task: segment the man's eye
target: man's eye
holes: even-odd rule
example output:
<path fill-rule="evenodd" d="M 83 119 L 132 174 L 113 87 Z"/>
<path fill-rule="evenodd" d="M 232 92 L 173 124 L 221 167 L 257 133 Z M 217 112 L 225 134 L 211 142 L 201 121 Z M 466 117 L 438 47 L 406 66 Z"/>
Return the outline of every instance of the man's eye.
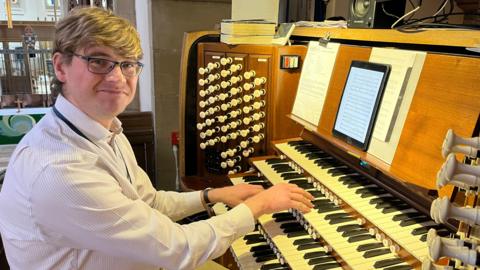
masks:
<path fill-rule="evenodd" d="M 103 59 L 95 58 L 91 58 L 90 61 L 90 63 L 100 67 L 101 66 L 108 66 L 112 64 L 108 61 Z"/>
<path fill-rule="evenodd" d="M 136 67 L 137 64 L 133 62 L 123 62 L 122 64 L 123 68 L 131 69 Z"/>

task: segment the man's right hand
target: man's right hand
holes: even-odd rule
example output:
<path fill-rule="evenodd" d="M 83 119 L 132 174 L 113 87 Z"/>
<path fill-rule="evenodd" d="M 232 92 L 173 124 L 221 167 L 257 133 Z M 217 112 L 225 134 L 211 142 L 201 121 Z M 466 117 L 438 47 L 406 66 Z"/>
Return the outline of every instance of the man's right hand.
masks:
<path fill-rule="evenodd" d="M 311 194 L 299 187 L 293 184 L 281 183 L 283 184 L 278 184 L 251 197 L 246 200 L 245 203 L 251 210 L 255 218 L 257 218 L 262 215 L 282 211 L 291 208 L 297 209 L 304 213 L 309 212 L 313 206 L 311 202 L 314 198 Z"/>

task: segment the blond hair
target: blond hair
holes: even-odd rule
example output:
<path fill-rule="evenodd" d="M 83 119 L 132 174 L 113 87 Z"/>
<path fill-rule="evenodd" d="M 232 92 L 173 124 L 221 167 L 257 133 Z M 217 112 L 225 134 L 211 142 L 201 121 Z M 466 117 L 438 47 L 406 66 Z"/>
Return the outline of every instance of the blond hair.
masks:
<path fill-rule="evenodd" d="M 59 52 L 63 54 L 66 63 L 70 63 L 71 59 L 76 51 L 91 46 L 103 46 L 111 48 L 116 53 L 122 57 L 133 59 L 140 59 L 144 56 L 141 48 L 139 35 L 134 26 L 127 20 L 116 15 L 112 11 L 94 7 L 80 7 L 71 10 L 69 14 L 57 23 L 55 29 L 55 36 L 53 54 Z M 62 83 L 55 78 L 52 80 L 52 88 L 54 92 L 62 92 Z"/>

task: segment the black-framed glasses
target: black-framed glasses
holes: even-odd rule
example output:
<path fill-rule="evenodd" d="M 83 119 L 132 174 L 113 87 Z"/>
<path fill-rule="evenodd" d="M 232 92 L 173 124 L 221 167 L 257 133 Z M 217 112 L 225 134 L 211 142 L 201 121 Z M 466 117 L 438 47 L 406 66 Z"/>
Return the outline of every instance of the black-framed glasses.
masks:
<path fill-rule="evenodd" d="M 119 65 L 123 74 L 127 77 L 131 77 L 138 76 L 143 68 L 143 63 L 136 61 L 122 61 L 122 62 L 110 60 L 99 57 L 86 56 L 74 53 L 72 55 L 79 57 L 87 62 L 87 67 L 89 71 L 95 74 L 107 74 L 113 70 L 117 64 Z"/>

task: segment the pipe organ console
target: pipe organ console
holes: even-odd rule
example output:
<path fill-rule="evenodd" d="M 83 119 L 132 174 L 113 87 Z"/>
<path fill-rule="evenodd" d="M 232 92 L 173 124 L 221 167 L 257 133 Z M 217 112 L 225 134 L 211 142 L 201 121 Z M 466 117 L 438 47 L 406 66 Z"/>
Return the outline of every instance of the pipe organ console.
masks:
<path fill-rule="evenodd" d="M 268 187 L 283 182 L 294 183 L 314 195 L 314 209 L 305 215 L 293 209 L 260 217 L 255 231 L 234 242 L 229 251 L 235 263 L 224 262 L 231 269 L 378 269 L 391 270 L 414 269 L 471 269 L 479 265 L 480 210 L 476 207 L 480 173 L 478 163 L 480 123 L 480 57 L 427 52 L 411 104 L 408 109 L 392 162 L 388 163 L 333 136 L 332 131 L 351 60 L 368 61 L 372 47 L 341 44 L 338 52 L 319 123 L 314 125 L 290 114 L 299 78 L 299 70 L 282 70 L 279 64 L 283 56 L 297 55 L 304 59 L 306 46 L 230 46 L 212 42 L 197 44 L 196 71 L 190 78 L 195 83 L 193 103 L 185 102 L 186 118 L 184 137 L 195 135 L 195 147 L 185 146 L 185 166 L 182 176 L 186 186 L 199 188 L 229 184 L 248 183 Z M 217 204 L 213 211 L 218 214 L 229 210 Z M 195 156 L 195 163 L 188 163 L 189 154 Z M 192 126 L 196 129 L 189 136 L 187 126 Z M 192 109 L 195 117 L 188 118 Z"/>

